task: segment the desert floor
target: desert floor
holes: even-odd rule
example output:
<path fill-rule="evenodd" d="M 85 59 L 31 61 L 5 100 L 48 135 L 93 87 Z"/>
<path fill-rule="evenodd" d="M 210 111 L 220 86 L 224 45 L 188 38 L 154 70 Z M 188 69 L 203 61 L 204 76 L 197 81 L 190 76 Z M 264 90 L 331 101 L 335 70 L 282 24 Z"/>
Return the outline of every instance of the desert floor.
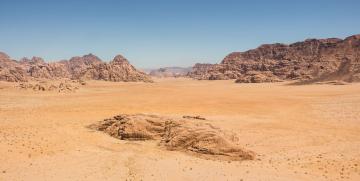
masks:
<path fill-rule="evenodd" d="M 259 84 L 236 84 L 231 81 L 200 81 L 185 79 L 160 79 L 153 83 L 119 83 L 92 81 L 73 93 L 37 92 L 15 88 L 13 83 L 0 82 L 0 180 L 212 180 L 360 180 L 360 84 L 342 85 L 318 85 L 290 86 L 283 83 Z M 88 129 L 87 126 L 120 113 L 146 113 L 175 116 L 190 115 L 200 115 L 213 121 L 214 125 L 237 134 L 240 145 L 257 153 L 256 159 L 249 161 L 220 161 L 203 159 L 180 152 L 159 149 L 153 141 L 122 141 L 111 137 L 101 132 Z"/>

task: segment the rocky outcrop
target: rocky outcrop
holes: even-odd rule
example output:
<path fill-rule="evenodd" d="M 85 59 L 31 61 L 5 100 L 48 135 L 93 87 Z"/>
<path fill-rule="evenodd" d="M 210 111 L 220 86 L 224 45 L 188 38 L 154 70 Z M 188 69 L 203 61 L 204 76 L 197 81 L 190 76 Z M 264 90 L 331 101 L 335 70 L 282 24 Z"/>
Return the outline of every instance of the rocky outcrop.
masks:
<path fill-rule="evenodd" d="M 88 54 L 81 57 L 77 56 L 76 57 L 72 57 L 69 61 L 61 61 L 60 63 L 64 64 L 72 78 L 75 79 L 79 79 L 86 70 L 92 68 L 92 67 L 100 64 L 103 63 L 101 59 L 96 56 L 92 54 Z"/>
<path fill-rule="evenodd" d="M 72 57 L 69 61 L 65 60 L 50 63 L 46 63 L 42 58 L 34 57 L 32 59 L 24 58 L 19 61 L 12 60 L 4 53 L 0 53 L 0 80 L 15 82 L 21 82 L 26 81 L 29 79 L 82 79 L 114 81 L 121 81 L 130 82 L 137 81 L 150 82 L 152 81 L 150 77 L 144 73 L 134 68 L 123 56 L 119 55 L 114 58 L 114 60 L 109 63 L 104 62 L 96 56 L 91 54 L 85 55 L 81 57 Z"/>
<path fill-rule="evenodd" d="M 74 92 L 79 89 L 79 85 L 84 85 L 80 82 L 75 82 L 77 81 L 70 82 L 66 82 L 66 81 L 58 83 L 58 84 L 46 82 L 47 81 L 38 81 L 40 82 L 32 83 L 20 83 L 17 87 L 24 90 L 42 91 L 46 91 L 65 92 Z"/>
<path fill-rule="evenodd" d="M 129 63 L 127 59 L 120 55 L 118 55 L 109 63 L 104 63 L 94 64 L 81 72 L 79 78 L 84 79 L 102 80 L 118 82 L 120 81 L 129 82 L 152 82 L 151 78 L 149 76 L 142 72 L 138 70 L 133 66 Z"/>
<path fill-rule="evenodd" d="M 0 81 L 17 82 L 23 82 L 27 81 L 27 77 L 26 72 L 16 61 L 10 59 L 10 58 L 7 54 L 0 52 Z"/>
<path fill-rule="evenodd" d="M 186 77 L 188 74 L 192 69 L 191 67 L 185 67 L 187 68 L 181 67 L 163 67 L 165 68 L 154 69 L 156 70 L 151 70 L 149 73 L 150 76 L 161 78 L 172 77 Z"/>
<path fill-rule="evenodd" d="M 244 74 L 246 75 L 242 75 L 238 78 L 237 78 L 235 82 L 238 83 L 255 83 L 272 82 L 280 82 L 281 80 L 277 77 L 270 71 L 249 71 Z"/>
<path fill-rule="evenodd" d="M 125 140 L 136 141 L 155 140 L 159 142 L 158 145 L 168 150 L 172 150 L 181 151 L 209 159 L 243 160 L 253 160 L 255 157 L 255 153 L 245 149 L 236 144 L 238 138 L 233 134 L 222 130 L 212 125 L 211 121 L 207 121 L 203 118 L 199 117 L 192 117 L 174 118 L 163 116 L 139 114 L 129 115 L 123 113 L 112 118 L 106 119 L 89 127 L 101 131 L 121 140 Z"/>
<path fill-rule="evenodd" d="M 255 49 L 244 52 L 234 52 L 225 57 L 221 63 L 217 64 L 196 64 L 189 76 L 198 79 L 218 80 L 223 79 L 238 79 L 238 82 L 247 82 L 252 79 L 256 82 L 255 79 L 260 80 L 269 81 L 269 79 L 260 78 L 262 75 L 267 76 L 269 75 L 271 80 L 275 78 L 282 80 L 296 80 L 305 81 L 312 80 L 329 75 L 334 75 L 329 77 L 334 80 L 357 81 L 358 74 L 360 73 L 360 35 L 355 35 L 344 39 L 344 40 L 335 38 L 325 39 L 308 39 L 302 42 L 299 42 L 288 45 L 284 44 L 270 44 L 262 45 Z M 347 70 L 338 72 L 344 62 L 349 65 Z M 257 72 L 256 76 L 251 73 L 253 71 Z"/>

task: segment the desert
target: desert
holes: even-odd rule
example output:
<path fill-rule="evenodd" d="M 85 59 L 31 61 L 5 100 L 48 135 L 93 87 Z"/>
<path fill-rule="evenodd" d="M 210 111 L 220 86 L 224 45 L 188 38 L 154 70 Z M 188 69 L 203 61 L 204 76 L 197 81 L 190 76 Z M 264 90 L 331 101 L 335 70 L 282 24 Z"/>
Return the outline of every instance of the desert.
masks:
<path fill-rule="evenodd" d="M 360 31 L 360 0 L 297 1 L 275 0 L 259 0 L 255 1 L 235 0 L 210 1 L 206 0 L 185 0 L 177 1 L 155 0 L 120 1 L 110 0 L 66 0 L 56 1 L 34 0 L 1 0 L 0 5 L 0 181 L 235 181 L 360 181 Z"/>
<path fill-rule="evenodd" d="M 187 78 L 154 79 L 155 83 L 89 81 L 76 92 L 36 91 L 15 88 L 16 83 L 1 82 L 0 92 L 1 110 L 0 179 L 5 180 L 216 180 L 358 180 L 360 176 L 359 124 L 360 110 L 360 85 L 355 83 L 344 85 L 315 84 L 298 86 L 285 83 L 236 84 L 232 80 L 200 81 Z M 116 139 L 103 132 L 90 129 L 89 126 L 105 119 L 120 114 L 134 115 L 139 113 L 144 114 L 181 117 L 185 115 L 199 115 L 210 121 L 212 125 L 232 133 L 238 137 L 237 144 L 256 154 L 254 159 L 238 161 L 197 157 L 178 150 L 161 149 L 156 141 L 137 141 Z"/>

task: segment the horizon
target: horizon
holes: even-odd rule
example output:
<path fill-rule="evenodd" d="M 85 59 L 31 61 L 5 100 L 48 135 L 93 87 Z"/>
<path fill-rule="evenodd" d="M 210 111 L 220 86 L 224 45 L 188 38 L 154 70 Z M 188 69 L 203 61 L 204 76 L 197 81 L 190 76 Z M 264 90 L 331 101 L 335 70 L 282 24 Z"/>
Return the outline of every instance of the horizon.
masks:
<path fill-rule="evenodd" d="M 164 67 L 187 67 L 192 66 L 196 63 L 218 63 L 227 55 L 232 52 L 240 52 L 255 48 L 263 44 L 281 43 L 288 44 L 311 38 L 321 39 L 326 38 L 344 38 L 359 33 L 360 25 L 357 21 L 360 17 L 360 12 L 356 9 L 360 8 L 360 2 L 351 0 L 343 1 L 312 2 L 308 0 L 299 2 L 289 2 L 282 0 L 278 0 L 274 2 L 258 1 L 254 2 L 244 1 L 239 2 L 235 1 L 218 2 L 210 1 L 186 1 L 169 3 L 165 1 L 148 2 L 144 1 L 128 1 L 124 2 L 106 1 L 94 1 L 89 3 L 83 0 L 75 2 L 68 1 L 52 2 L 39 0 L 34 2 L 20 1 L 3 1 L 0 10 L 0 20 L 6 27 L 0 29 L 0 50 L 16 60 L 26 57 L 38 56 L 49 62 L 66 59 L 76 56 L 81 56 L 91 53 L 106 61 L 110 61 L 118 54 L 124 55 L 135 67 L 142 69 L 150 69 Z"/>

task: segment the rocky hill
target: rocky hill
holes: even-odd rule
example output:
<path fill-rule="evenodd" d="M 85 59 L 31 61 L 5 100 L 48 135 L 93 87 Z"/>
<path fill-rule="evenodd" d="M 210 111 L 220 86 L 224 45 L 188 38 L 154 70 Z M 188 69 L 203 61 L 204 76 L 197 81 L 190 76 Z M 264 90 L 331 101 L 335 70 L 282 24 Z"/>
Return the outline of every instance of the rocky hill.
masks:
<path fill-rule="evenodd" d="M 139 71 L 133 66 L 129 63 L 127 59 L 120 55 L 118 55 L 109 63 L 94 63 L 85 69 L 82 70 L 77 78 L 82 79 L 104 80 L 108 81 L 112 81 L 119 82 L 117 81 L 132 82 L 136 82 L 140 81 L 145 82 L 152 82 L 151 78 L 146 74 L 140 71 Z"/>
<path fill-rule="evenodd" d="M 184 77 L 188 75 L 188 74 L 192 69 L 192 67 L 166 67 L 162 68 L 156 69 L 150 71 L 149 74 L 151 76 L 162 78 L 165 77 Z"/>
<path fill-rule="evenodd" d="M 329 81 L 336 80 L 349 82 L 360 81 L 360 35 L 355 35 L 342 39 L 333 38 L 325 39 L 308 39 L 302 42 L 293 43 L 289 45 L 277 43 L 275 44 L 266 44 L 254 49 L 244 52 L 234 52 L 225 57 L 220 64 L 197 64 L 193 67 L 193 71 L 189 73 L 190 77 L 197 79 L 219 80 L 226 79 L 236 79 L 236 82 L 242 83 L 253 82 L 271 82 L 285 80 L 298 80 L 304 82 Z"/>
<path fill-rule="evenodd" d="M 19 82 L 23 82 L 27 80 L 27 77 L 26 72 L 23 68 L 18 62 L 11 59 L 10 58 L 7 54 L 0 52 L 0 81 Z"/>
<path fill-rule="evenodd" d="M 4 53 L 0 53 L 0 80 L 14 82 L 24 82 L 31 79 L 64 79 L 62 78 L 73 79 L 98 80 L 115 81 L 135 81 L 152 82 L 151 77 L 140 71 L 139 71 L 134 67 L 121 55 L 116 56 L 110 63 L 106 63 L 96 56 L 91 54 L 85 55 L 81 57 L 74 57 L 69 60 L 64 60 L 56 62 L 46 63 L 41 57 L 33 57 L 32 59 L 24 58 L 18 61 L 12 59 Z"/>

